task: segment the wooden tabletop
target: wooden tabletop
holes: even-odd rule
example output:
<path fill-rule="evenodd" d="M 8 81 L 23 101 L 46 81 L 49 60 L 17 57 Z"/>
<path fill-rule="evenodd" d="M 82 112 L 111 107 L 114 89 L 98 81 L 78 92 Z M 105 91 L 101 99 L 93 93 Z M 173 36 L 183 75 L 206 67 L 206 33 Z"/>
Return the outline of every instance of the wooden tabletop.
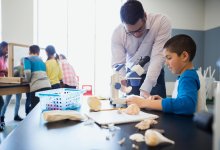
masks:
<path fill-rule="evenodd" d="M 5 95 L 14 94 L 21 93 L 25 93 L 30 91 L 29 86 L 29 84 L 27 83 L 18 84 L 12 83 L 0 83 L 0 95 Z"/>

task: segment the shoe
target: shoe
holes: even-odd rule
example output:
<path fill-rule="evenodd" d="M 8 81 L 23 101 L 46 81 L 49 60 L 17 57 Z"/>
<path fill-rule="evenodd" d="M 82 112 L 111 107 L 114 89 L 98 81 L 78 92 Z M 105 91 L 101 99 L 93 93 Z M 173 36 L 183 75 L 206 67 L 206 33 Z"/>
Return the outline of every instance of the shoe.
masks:
<path fill-rule="evenodd" d="M 5 123 L 2 123 L 1 121 L 0 126 L 0 132 L 4 130 L 5 126 Z"/>
<path fill-rule="evenodd" d="M 1 128 L 1 125 L 3 127 L 5 126 L 4 118 L 6 118 L 3 116 L 0 117 L 1 121 L 0 122 L 1 122 L 0 127 Z M 0 130 L 2 130 L 0 129 Z"/>
<path fill-rule="evenodd" d="M 4 131 L 5 125 L 4 118 L 6 117 L 2 116 L 1 117 L 0 128 L 0 132 L 3 131 Z"/>
<path fill-rule="evenodd" d="M 14 118 L 15 121 L 22 121 L 23 119 L 18 115 L 17 114 Z"/>

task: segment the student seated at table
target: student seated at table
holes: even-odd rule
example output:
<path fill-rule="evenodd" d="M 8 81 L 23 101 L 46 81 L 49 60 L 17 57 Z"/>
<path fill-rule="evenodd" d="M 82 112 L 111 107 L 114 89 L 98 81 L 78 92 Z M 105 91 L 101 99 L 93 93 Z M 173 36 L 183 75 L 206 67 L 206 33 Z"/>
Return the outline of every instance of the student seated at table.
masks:
<path fill-rule="evenodd" d="M 166 60 L 166 64 L 172 73 L 179 75 L 176 81 L 176 86 L 173 92 L 172 98 L 162 98 L 157 95 L 153 95 L 146 99 L 142 97 L 138 96 L 130 95 L 132 96 L 127 97 L 126 101 L 128 105 L 135 103 L 141 108 L 160 110 L 164 112 L 168 112 L 177 114 L 192 115 L 197 111 L 206 110 L 205 97 L 201 97 L 202 92 L 198 90 L 204 90 L 205 86 L 200 84 L 200 79 L 199 75 L 193 65 L 192 61 L 196 53 L 196 45 L 194 41 L 191 37 L 187 35 L 181 34 L 182 35 L 177 35 L 173 37 L 166 42 L 164 46 L 164 53 Z"/>

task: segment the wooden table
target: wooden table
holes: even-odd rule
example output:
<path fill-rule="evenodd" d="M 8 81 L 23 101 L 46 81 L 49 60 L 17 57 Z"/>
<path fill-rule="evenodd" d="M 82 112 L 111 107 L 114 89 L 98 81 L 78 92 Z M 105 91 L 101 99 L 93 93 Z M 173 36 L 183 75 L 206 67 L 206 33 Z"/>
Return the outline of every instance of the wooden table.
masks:
<path fill-rule="evenodd" d="M 131 150 L 133 142 L 129 139 L 130 135 L 134 133 L 145 133 L 139 131 L 134 127 L 136 123 L 129 123 L 117 125 L 121 129 L 111 133 L 108 129 L 102 129 L 99 125 L 95 124 L 91 125 L 87 125 L 83 122 L 76 122 L 67 120 L 58 122 L 50 123 L 45 123 L 42 117 L 41 112 L 40 105 L 37 105 L 32 111 L 20 124 L 3 142 L 0 146 L 0 150 Z M 139 149 L 142 150 L 156 150 L 160 149 L 167 150 L 198 150 L 202 149 L 207 150 L 212 150 L 212 136 L 211 134 L 201 130 L 196 127 L 192 119 L 192 116 L 185 116 L 170 114 L 166 114 L 161 112 L 153 111 L 145 111 L 154 114 L 159 115 L 158 124 L 154 125 L 153 128 L 164 129 L 165 131 L 165 136 L 175 141 L 175 145 L 162 145 L 155 147 L 149 147 L 143 142 L 139 144 Z M 123 138 L 124 136 L 126 139 L 125 143 L 121 145 L 117 142 Z M 109 140 L 105 137 L 110 136 Z"/>
<path fill-rule="evenodd" d="M 24 93 L 29 92 L 30 88 L 29 90 L 29 84 L 27 83 L 18 84 L 10 83 L 0 83 L 0 95 L 7 95 L 20 93 Z"/>

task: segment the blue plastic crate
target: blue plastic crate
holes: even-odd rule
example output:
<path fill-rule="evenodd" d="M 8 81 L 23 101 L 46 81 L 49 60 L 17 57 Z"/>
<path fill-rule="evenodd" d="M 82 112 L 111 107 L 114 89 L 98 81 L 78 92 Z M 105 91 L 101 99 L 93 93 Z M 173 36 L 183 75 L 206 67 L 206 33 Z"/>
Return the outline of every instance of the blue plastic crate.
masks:
<path fill-rule="evenodd" d="M 85 90 L 81 90 L 68 88 L 58 88 L 60 89 L 55 89 L 43 91 L 37 92 L 35 94 L 38 98 L 39 96 L 42 111 L 49 110 L 73 110 L 79 108 L 81 105 L 83 93 L 85 92 Z"/>

